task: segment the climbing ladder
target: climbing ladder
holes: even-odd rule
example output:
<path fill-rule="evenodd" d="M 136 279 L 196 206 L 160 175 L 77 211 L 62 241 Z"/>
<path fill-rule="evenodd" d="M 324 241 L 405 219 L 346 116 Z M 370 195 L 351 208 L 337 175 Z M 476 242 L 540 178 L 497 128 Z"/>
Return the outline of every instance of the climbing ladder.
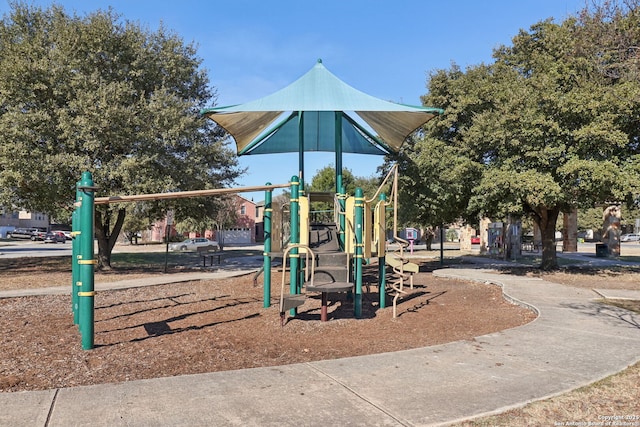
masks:
<path fill-rule="evenodd" d="M 413 289 L 413 276 L 418 273 L 419 267 L 417 264 L 410 262 L 404 257 L 404 250 L 405 246 L 401 240 L 398 250 L 387 254 L 385 261 L 387 265 L 391 267 L 392 272 L 389 276 L 387 284 L 388 288 L 394 293 L 393 304 L 393 317 L 396 318 L 397 314 L 396 308 L 398 299 L 407 293 L 404 289 L 405 282 L 409 281 L 410 289 Z"/>

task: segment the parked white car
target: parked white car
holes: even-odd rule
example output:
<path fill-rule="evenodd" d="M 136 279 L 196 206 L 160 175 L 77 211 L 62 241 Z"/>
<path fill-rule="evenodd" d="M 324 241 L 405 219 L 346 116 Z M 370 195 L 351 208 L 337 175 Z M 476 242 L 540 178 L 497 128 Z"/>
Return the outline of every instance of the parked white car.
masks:
<path fill-rule="evenodd" d="M 623 234 L 620 239 L 621 242 L 627 242 L 636 241 L 636 242 L 640 241 L 640 234 L 636 234 L 630 233 L 632 234 Z"/>
<path fill-rule="evenodd" d="M 219 245 L 217 241 L 204 238 L 193 238 L 191 239 L 187 239 L 181 242 L 175 243 L 171 243 L 169 246 L 169 250 L 174 251 L 193 251 L 198 249 L 196 248 L 208 247 L 212 250 L 220 250 Z"/>

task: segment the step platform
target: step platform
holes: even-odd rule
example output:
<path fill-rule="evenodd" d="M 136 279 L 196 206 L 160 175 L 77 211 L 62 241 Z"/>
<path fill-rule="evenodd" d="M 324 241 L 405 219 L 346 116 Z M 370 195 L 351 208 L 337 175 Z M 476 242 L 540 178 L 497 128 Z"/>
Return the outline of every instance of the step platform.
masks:
<path fill-rule="evenodd" d="M 314 283 L 314 285 L 308 284 L 305 286 L 306 292 L 321 292 L 321 321 L 328 321 L 328 312 L 327 308 L 328 304 L 328 293 L 335 293 L 353 291 L 355 285 L 351 282 L 330 282 L 326 283 Z"/>
<path fill-rule="evenodd" d="M 307 282 L 305 285 L 305 293 L 316 292 L 321 293 L 321 313 L 320 320 L 324 322 L 328 320 L 328 294 L 353 291 L 354 287 L 354 283 L 350 282 L 328 282 L 326 283 L 314 283 L 314 286 Z M 292 295 L 287 295 L 283 297 L 280 314 L 281 318 L 281 325 L 284 325 L 286 311 L 297 307 L 303 305 L 306 299 L 306 294 L 296 294 Z"/>

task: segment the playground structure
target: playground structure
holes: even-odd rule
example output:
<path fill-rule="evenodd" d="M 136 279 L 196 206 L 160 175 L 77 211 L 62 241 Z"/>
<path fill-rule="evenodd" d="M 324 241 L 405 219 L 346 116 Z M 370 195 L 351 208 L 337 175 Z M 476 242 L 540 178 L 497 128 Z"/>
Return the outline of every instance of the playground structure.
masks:
<path fill-rule="evenodd" d="M 397 166 L 392 168 L 374 196 L 366 200 L 360 187 L 351 195 L 346 194 L 342 178 L 342 153 L 386 154 L 398 151 L 408 135 L 444 111 L 436 108 L 398 104 L 378 99 L 352 88 L 327 70 L 319 59 L 313 68 L 290 85 L 268 96 L 243 104 L 202 110 L 201 114 L 211 119 L 233 136 L 239 155 L 297 152 L 299 162 L 297 175 L 288 184 L 226 189 L 94 198 L 95 188 L 90 172 L 85 172 L 77 185 L 76 204 L 72 226 L 74 235 L 72 276 L 74 321 L 81 327 L 83 349 L 93 348 L 93 275 L 96 262 L 93 256 L 93 216 L 95 204 L 103 204 L 202 196 L 265 190 L 264 229 L 264 308 L 271 305 L 272 257 L 283 256 L 280 311 L 283 324 L 287 310 L 293 317 L 309 293 L 320 292 L 322 299 L 321 320 L 327 320 L 326 305 L 328 294 L 334 292 L 348 292 L 354 302 L 354 317 L 361 318 L 362 311 L 363 264 L 373 257 L 378 257 L 379 308 L 385 308 L 387 288 L 393 293 L 394 318 L 397 300 L 405 293 L 404 283 L 407 279 L 413 288 L 413 274 L 418 272 L 417 265 L 405 261 L 403 251 L 410 243 L 398 236 L 397 205 L 398 184 Z M 306 192 L 304 181 L 304 154 L 309 151 L 335 152 L 335 194 L 327 196 Z M 399 251 L 389 261 L 392 266 L 392 277 L 387 286 L 386 267 L 387 208 L 393 205 L 393 238 Z M 334 220 L 323 223 L 312 222 L 311 202 L 319 197 L 333 204 Z M 285 210 L 272 204 L 272 190 L 290 186 L 291 195 L 287 212 L 290 221 L 284 221 Z M 380 189 L 387 183 L 392 184 L 389 202 Z M 289 294 L 284 294 L 284 279 L 289 273 Z"/>
<path fill-rule="evenodd" d="M 265 191 L 265 204 L 264 223 L 265 227 L 264 258 L 263 307 L 268 308 L 271 304 L 272 263 L 273 258 L 282 258 L 282 280 L 279 311 L 284 325 L 286 310 L 292 316 L 296 316 L 298 307 L 304 303 L 308 293 L 321 293 L 321 320 L 327 321 L 327 300 L 330 293 L 347 292 L 354 298 L 354 318 L 360 318 L 362 314 L 363 265 L 374 256 L 378 258 L 379 309 L 386 308 L 387 293 L 393 294 L 393 313 L 395 318 L 397 300 L 405 293 L 404 284 L 408 280 L 413 289 L 413 274 L 417 273 L 417 265 L 406 261 L 404 257 L 404 250 L 410 243 L 397 236 L 397 166 L 387 174 L 380 188 L 371 199 L 366 199 L 359 188 L 351 195 L 340 193 L 334 195 L 334 222 L 320 223 L 310 221 L 314 213 L 309 210 L 315 194 L 301 192 L 298 177 L 293 176 L 290 183 L 284 184 L 234 188 L 122 196 L 95 197 L 96 188 L 90 172 L 85 172 L 77 185 L 75 209 L 72 218 L 72 306 L 74 322 L 80 329 L 83 349 L 92 349 L 94 345 L 94 274 L 97 261 L 94 257 L 94 205 L 195 197 L 206 197 L 239 192 Z M 287 187 L 291 190 L 290 203 L 285 206 L 272 206 L 272 190 Z M 393 233 L 396 251 L 387 258 L 387 212 L 391 206 L 393 213 Z M 391 200 L 379 190 L 387 183 L 391 184 Z M 285 274 L 289 275 L 289 290 L 285 293 Z M 391 272 L 387 272 L 387 264 L 391 266 Z"/>

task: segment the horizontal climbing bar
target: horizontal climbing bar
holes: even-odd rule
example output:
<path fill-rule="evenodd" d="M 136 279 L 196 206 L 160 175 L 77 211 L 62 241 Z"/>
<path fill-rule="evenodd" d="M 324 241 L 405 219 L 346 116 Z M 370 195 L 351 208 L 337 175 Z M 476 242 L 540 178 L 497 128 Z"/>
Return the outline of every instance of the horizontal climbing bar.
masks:
<path fill-rule="evenodd" d="M 224 194 L 231 194 L 258 191 L 264 191 L 281 188 L 287 188 L 291 185 L 289 183 L 282 184 L 228 188 L 174 192 L 132 195 L 96 197 L 94 203 L 97 205 L 102 204 L 135 202 L 142 201 L 159 200 L 210 196 Z"/>

